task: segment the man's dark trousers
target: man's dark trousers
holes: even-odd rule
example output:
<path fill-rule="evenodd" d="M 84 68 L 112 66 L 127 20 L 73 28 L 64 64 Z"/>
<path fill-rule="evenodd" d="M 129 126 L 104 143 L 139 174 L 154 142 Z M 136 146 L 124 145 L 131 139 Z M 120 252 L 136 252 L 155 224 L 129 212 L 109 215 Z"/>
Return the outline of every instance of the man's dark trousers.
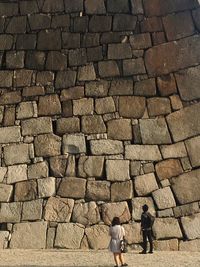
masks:
<path fill-rule="evenodd" d="M 150 252 L 154 251 L 153 250 L 153 241 L 152 234 L 152 230 L 145 230 L 141 231 L 143 232 L 143 251 L 146 252 L 147 250 L 147 238 L 150 244 Z"/>

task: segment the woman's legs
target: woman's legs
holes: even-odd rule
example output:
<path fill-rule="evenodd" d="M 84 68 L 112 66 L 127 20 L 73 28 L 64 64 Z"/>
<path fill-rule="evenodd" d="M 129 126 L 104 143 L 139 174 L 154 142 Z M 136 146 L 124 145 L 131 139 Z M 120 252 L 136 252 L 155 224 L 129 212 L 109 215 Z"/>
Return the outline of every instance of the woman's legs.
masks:
<path fill-rule="evenodd" d="M 122 253 L 119 254 L 119 259 L 121 263 L 122 266 L 125 262 L 124 259 L 124 258 Z"/>
<path fill-rule="evenodd" d="M 120 266 L 119 257 L 119 253 L 113 253 L 114 257 L 114 259 L 116 266 Z"/>

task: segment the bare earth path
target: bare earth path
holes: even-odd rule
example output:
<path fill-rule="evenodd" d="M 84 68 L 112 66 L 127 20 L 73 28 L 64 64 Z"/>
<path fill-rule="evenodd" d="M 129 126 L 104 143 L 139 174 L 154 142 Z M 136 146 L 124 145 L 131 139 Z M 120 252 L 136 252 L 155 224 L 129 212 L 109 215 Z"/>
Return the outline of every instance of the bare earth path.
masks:
<path fill-rule="evenodd" d="M 71 266 L 82 267 L 113 267 L 113 259 L 112 254 L 107 251 L 85 251 L 55 250 L 0 250 L 0 266 L 9 267 L 16 267 L 20 266 L 27 267 L 42 267 L 46 266 L 51 267 L 67 267 Z M 139 255 L 138 252 L 130 252 L 125 255 L 126 256 L 126 260 L 130 267 L 186 267 L 184 266 L 193 267 L 200 267 L 200 253 L 196 252 L 156 252 L 151 255 Z"/>

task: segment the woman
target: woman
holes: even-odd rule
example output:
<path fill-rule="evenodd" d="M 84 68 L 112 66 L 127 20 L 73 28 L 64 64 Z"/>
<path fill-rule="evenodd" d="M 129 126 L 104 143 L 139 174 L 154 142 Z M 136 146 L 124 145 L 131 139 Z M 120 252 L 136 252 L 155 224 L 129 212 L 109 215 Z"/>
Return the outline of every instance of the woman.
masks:
<path fill-rule="evenodd" d="M 124 228 L 120 225 L 120 221 L 119 217 L 114 217 L 112 221 L 112 225 L 110 227 L 109 233 L 111 237 L 111 239 L 109 247 L 111 251 L 112 252 L 113 252 L 115 264 L 116 264 L 115 267 L 119 267 L 121 262 L 121 266 L 127 266 L 129 265 L 124 262 L 124 259 L 120 249 L 120 241 L 123 240 L 124 236 L 125 236 L 125 232 Z"/>

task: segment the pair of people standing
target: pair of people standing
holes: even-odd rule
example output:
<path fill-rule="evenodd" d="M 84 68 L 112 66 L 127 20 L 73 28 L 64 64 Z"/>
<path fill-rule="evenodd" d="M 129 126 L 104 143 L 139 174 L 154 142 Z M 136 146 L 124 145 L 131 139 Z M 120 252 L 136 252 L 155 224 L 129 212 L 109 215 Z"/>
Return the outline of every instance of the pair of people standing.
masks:
<path fill-rule="evenodd" d="M 109 233 L 111 237 L 111 239 L 109 247 L 114 256 L 115 266 L 115 267 L 124 266 L 128 266 L 128 265 L 125 261 L 123 255 L 121 251 L 121 241 L 124 239 L 125 235 L 125 231 L 123 227 L 124 226 L 121 226 L 119 217 L 114 217 L 110 229 Z M 153 253 L 153 245 L 152 230 L 152 226 L 154 221 L 154 217 L 148 212 L 148 207 L 149 206 L 145 205 L 142 207 L 143 211 L 141 217 L 141 231 L 143 238 L 143 251 L 139 253 L 142 254 L 146 254 L 147 252 L 147 238 L 150 244 L 150 248 L 149 253 Z"/>

